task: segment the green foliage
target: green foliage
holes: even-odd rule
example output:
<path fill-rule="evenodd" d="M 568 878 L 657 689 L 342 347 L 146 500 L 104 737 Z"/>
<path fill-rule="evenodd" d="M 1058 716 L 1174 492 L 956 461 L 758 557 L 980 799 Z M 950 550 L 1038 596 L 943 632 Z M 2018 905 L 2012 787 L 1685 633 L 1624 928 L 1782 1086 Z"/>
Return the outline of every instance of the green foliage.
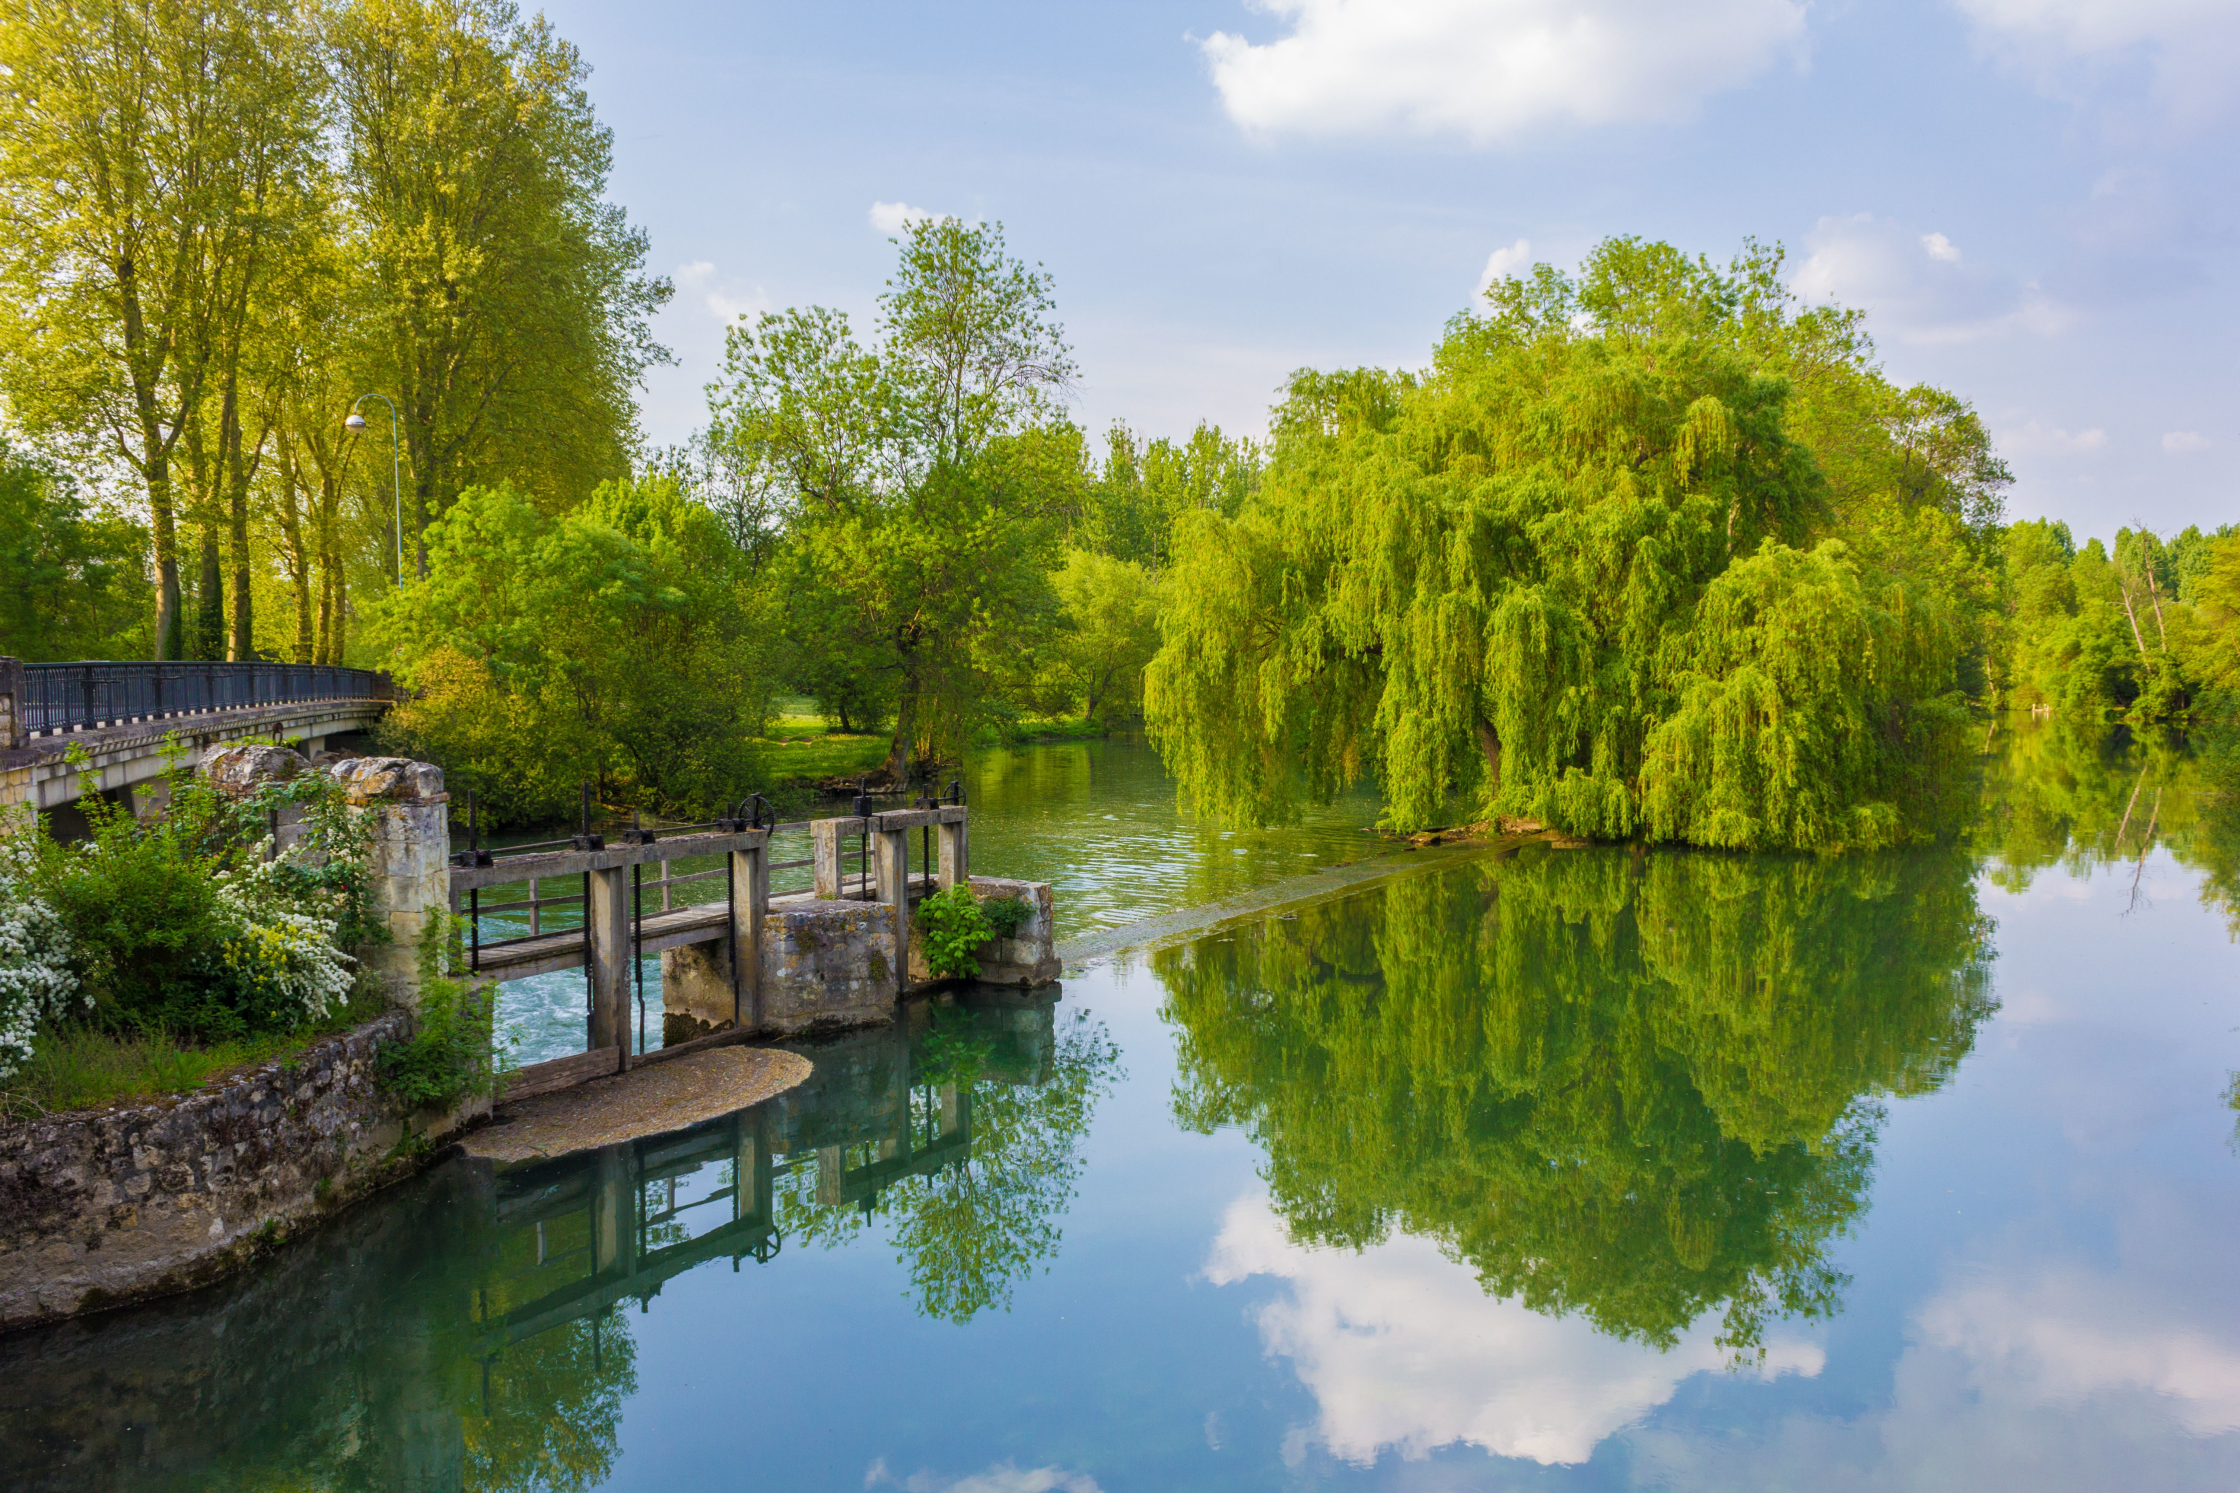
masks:
<path fill-rule="evenodd" d="M 1178 444 L 1166 438 L 1142 439 L 1117 421 L 1107 433 L 1105 461 L 1083 493 L 1080 513 L 1071 526 L 1069 545 L 1140 566 L 1155 575 L 1172 559 L 1176 521 L 1183 513 L 1206 510 L 1234 518 L 1260 480 L 1262 453 L 1252 441 L 1225 437 L 1217 427 L 1201 422 L 1187 442 Z"/>
<path fill-rule="evenodd" d="M 980 911 L 990 930 L 991 936 L 997 939 L 1012 939 L 1034 917 L 1034 910 L 1025 899 L 1017 897 L 997 897 L 980 903 Z"/>
<path fill-rule="evenodd" d="M 139 524 L 114 514 L 90 512 L 69 478 L 54 466 L 15 449 L 0 438 L 0 653 L 32 661 L 146 656 L 149 645 L 148 587 L 144 564 L 148 535 Z"/>
<path fill-rule="evenodd" d="M 205 1044 L 293 1030 L 345 1003 L 355 982 L 346 950 L 379 936 L 366 911 L 367 815 L 346 803 L 336 782 L 312 772 L 232 799 L 174 759 L 168 779 L 171 794 L 162 816 L 143 821 L 90 791 L 80 800 L 94 835 L 72 847 L 42 837 L 32 885 L 60 916 L 94 1022 L 108 1030 Z M 275 856 L 268 825 L 280 814 L 302 821 L 295 844 Z"/>
<path fill-rule="evenodd" d="M 376 608 L 368 629 L 420 695 L 391 713 L 382 730 L 397 749 L 444 765 L 456 788 L 473 788 L 490 823 L 521 822 L 564 816 L 587 778 L 645 810 L 693 814 L 733 801 L 763 784 L 757 738 L 767 706 L 762 600 L 749 583 L 741 556 L 714 515 L 659 478 L 606 484 L 580 509 L 548 517 L 512 488 L 469 489 L 429 531 L 429 575 L 400 589 Z"/>
<path fill-rule="evenodd" d="M 1457 318 L 1425 375 L 1299 373 L 1276 417 L 1273 455 L 1261 487 L 1233 521 L 1201 509 L 1182 519 L 1145 700 L 1153 737 L 1190 800 L 1248 823 L 1278 822 L 1373 772 L 1398 828 L 1439 822 L 1453 794 L 1477 795 L 1486 813 L 1534 817 L 1582 834 L 1820 850 L 1889 844 L 1946 827 L 1964 642 L 1951 587 L 1922 565 L 1873 562 L 1840 536 L 1846 523 L 1812 450 L 1793 434 L 1797 382 L 1769 367 L 1825 334 L 1819 320 L 1759 295 L 1760 262 L 1743 260 L 1732 280 L 1658 246 L 1618 239 L 1598 250 L 1578 287 L 1551 271 L 1496 287 L 1488 316 Z M 1926 483 L 1918 503 L 1961 532 L 1983 506 L 1955 485 Z M 1886 445 L 1892 432 L 1864 411 L 1843 419 Z"/>
<path fill-rule="evenodd" d="M 2190 528 L 2168 544 L 2150 531 L 2119 530 L 2112 548 L 2093 538 L 2079 548 L 2065 525 L 2034 521 L 2014 524 L 2003 534 L 2006 568 L 2002 673 L 2007 704 L 2087 723 L 2118 717 L 2135 724 L 2183 722 L 2192 718 L 2205 695 L 2240 684 L 2240 652 L 2233 623 L 2240 617 L 2240 538 L 2224 530 L 2212 536 Z"/>
<path fill-rule="evenodd" d="M 1723 1313 L 1722 1342 L 1747 1356 L 1774 1315 L 1827 1316 L 1844 1288 L 1828 1248 L 1864 1208 L 1882 1096 L 1927 1093 L 1949 1078 L 1989 1012 L 1989 925 L 1975 909 L 1967 856 L 1942 849 L 1841 859 L 1535 851 L 1501 864 L 1478 862 L 1152 957 L 1181 1046 L 1175 1112 L 1193 1130 L 1241 1125 L 1264 1150 L 1273 1202 L 1301 1243 L 1361 1249 L 1400 1229 L 1431 1239 L 1476 1271 L 1486 1290 L 1546 1313 L 1579 1312 L 1603 1331 L 1665 1347 L 1707 1310 Z"/>
<path fill-rule="evenodd" d="M 1140 702 L 1142 670 L 1158 648 L 1158 586 L 1143 564 L 1072 548 L 1051 578 L 1059 610 L 1057 632 L 1048 649 L 1043 693 L 1069 710 L 1077 708 L 1090 721 L 1107 721 L 1135 714 Z"/>
<path fill-rule="evenodd" d="M 749 506 L 784 536 L 770 567 L 802 671 L 791 681 L 834 707 L 894 716 L 886 772 L 899 779 L 924 757 L 955 757 L 970 736 L 991 678 L 1014 672 L 1025 626 L 1048 613 L 1059 516 L 1074 507 L 1082 469 L 1080 436 L 1054 402 L 1074 371 L 1051 302 L 1049 276 L 1008 257 L 999 226 L 944 219 L 913 223 L 899 242 L 899 267 L 880 303 L 878 344 L 859 344 L 842 313 L 815 307 L 765 315 L 730 331 L 723 378 L 712 387 L 709 441 L 736 490 L 757 495 Z"/>
<path fill-rule="evenodd" d="M 937 976 L 947 978 L 968 978 L 978 973 L 978 952 L 996 935 L 991 921 L 968 886 L 956 885 L 926 898 L 920 903 L 914 919 L 923 937 L 923 948 L 928 968 Z"/>
<path fill-rule="evenodd" d="M 494 985 L 466 982 L 446 972 L 446 955 L 459 936 L 453 920 L 444 917 L 431 917 L 424 928 L 419 950 L 420 982 L 419 1002 L 410 1037 L 383 1045 L 377 1057 L 377 1083 L 384 1092 L 413 1109 L 450 1110 L 468 1097 L 492 1094 L 497 1082 L 493 1043 Z"/>

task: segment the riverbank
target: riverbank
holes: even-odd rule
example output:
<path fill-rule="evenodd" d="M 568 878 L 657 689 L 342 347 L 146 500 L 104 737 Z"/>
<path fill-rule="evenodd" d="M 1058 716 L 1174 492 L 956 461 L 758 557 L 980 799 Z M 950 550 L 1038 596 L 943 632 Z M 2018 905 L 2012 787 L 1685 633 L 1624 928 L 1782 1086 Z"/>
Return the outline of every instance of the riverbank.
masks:
<path fill-rule="evenodd" d="M 0 1330 L 194 1288 L 231 1273 L 296 1230 L 413 1171 L 439 1144 L 488 1110 L 487 1098 L 471 1099 L 449 1111 L 412 1110 L 383 1090 L 377 1080 L 380 1050 L 407 1035 L 411 1016 L 394 1011 L 191 1094 L 0 1123 Z"/>

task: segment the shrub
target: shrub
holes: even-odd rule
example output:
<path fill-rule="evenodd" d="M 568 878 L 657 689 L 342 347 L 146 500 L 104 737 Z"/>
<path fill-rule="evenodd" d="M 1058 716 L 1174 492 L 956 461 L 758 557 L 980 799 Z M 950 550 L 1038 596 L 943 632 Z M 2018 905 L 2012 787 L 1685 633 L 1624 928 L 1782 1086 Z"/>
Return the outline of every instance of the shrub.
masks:
<path fill-rule="evenodd" d="M 34 1040 L 41 1026 L 87 1003 L 71 960 L 68 933 L 58 912 L 35 889 L 37 824 L 10 815 L 13 822 L 0 822 L 0 1078 L 10 1077 L 32 1058 Z"/>
<path fill-rule="evenodd" d="M 978 973 L 979 952 L 994 939 L 1012 937 L 1032 915 L 1032 909 L 1020 898 L 1003 898 L 980 902 L 966 885 L 957 885 L 925 899 L 919 906 L 915 919 L 923 934 L 927 968 L 938 977 L 968 978 Z"/>
<path fill-rule="evenodd" d="M 444 972 L 444 952 L 456 941 L 453 920 L 436 916 L 426 925 L 420 946 L 421 992 L 413 1036 L 384 1045 L 377 1059 L 379 1088 L 414 1109 L 450 1109 L 469 1096 L 489 1094 L 495 1086 L 497 1075 L 493 1052 L 494 1003 L 490 987 L 471 985 Z"/>
<path fill-rule="evenodd" d="M 98 1025 L 113 1031 L 199 1042 L 229 1041 L 315 1022 L 347 1000 L 355 980 L 347 947 L 380 936 L 366 912 L 365 853 L 370 816 L 344 802 L 339 784 L 319 773 L 265 786 L 237 801 L 189 774 L 175 756 L 168 775 L 172 794 L 163 816 L 145 824 L 93 792 L 80 800 L 94 835 L 73 846 L 29 835 L 28 893 L 53 908 L 67 943 L 67 961 Z M 286 852 L 275 854 L 269 824 L 281 809 L 300 815 L 300 836 Z"/>

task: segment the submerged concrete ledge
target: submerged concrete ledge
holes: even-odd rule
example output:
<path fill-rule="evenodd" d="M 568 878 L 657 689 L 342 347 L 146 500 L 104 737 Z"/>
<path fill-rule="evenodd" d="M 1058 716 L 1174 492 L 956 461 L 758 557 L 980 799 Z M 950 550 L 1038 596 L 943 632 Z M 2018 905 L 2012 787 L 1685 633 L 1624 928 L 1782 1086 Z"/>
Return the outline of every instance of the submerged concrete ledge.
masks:
<path fill-rule="evenodd" d="M 1148 948 L 1203 934 L 1227 923 L 1249 919 L 1282 908 L 1309 904 L 1353 893 L 1369 885 L 1438 869 L 1472 858 L 1512 855 L 1527 845 L 1545 843 L 1566 846 L 1577 844 L 1545 831 L 1417 849 L 1412 848 L 1287 879 L 1216 902 L 1137 920 L 1114 928 L 1089 931 L 1056 944 L 1055 957 L 1067 968 L 1078 969 L 1126 951 Z"/>
<path fill-rule="evenodd" d="M 548 1159 L 682 1129 L 754 1105 L 803 1083 L 814 1069 L 810 1061 L 793 1051 L 726 1045 L 501 1107 L 494 1122 L 469 1136 L 462 1147 L 468 1155 L 508 1164 Z"/>

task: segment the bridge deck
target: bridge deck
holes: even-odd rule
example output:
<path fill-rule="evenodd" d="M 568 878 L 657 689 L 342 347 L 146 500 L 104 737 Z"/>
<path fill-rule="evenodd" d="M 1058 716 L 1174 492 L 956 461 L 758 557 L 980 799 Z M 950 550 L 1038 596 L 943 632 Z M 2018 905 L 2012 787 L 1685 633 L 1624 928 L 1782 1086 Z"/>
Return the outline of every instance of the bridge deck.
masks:
<path fill-rule="evenodd" d="M 330 699 L 166 715 L 158 718 L 111 723 L 89 729 L 35 737 L 22 747 L 0 749 L 0 805 L 34 802 L 42 811 L 79 798 L 81 776 L 65 760 L 73 748 L 82 748 L 91 761 L 99 787 L 105 792 L 155 780 L 166 772 L 169 738 L 174 736 L 190 756 L 203 747 L 225 740 L 264 735 L 292 741 L 325 737 L 368 728 L 391 706 L 388 700 L 336 700 Z"/>

